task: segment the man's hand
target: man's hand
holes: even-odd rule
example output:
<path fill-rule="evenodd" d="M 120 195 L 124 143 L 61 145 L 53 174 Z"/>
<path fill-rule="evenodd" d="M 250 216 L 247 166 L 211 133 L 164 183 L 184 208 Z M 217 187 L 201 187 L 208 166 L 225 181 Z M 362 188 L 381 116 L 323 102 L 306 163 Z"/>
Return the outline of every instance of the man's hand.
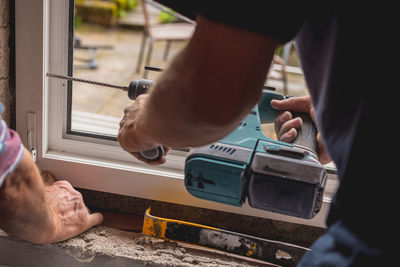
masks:
<path fill-rule="evenodd" d="M 46 243 L 51 243 L 66 240 L 79 234 L 94 226 L 102 223 L 103 218 L 102 214 L 98 213 L 90 214 L 89 210 L 85 205 L 83 201 L 82 194 L 74 189 L 68 181 L 57 181 L 52 173 L 48 171 L 41 171 L 42 178 L 45 185 L 46 199 L 49 204 L 55 224 L 54 231 L 54 236 L 49 239 Z"/>
<path fill-rule="evenodd" d="M 11 174 L 7 176 L 3 184 L 0 188 L 0 228 L 10 235 L 14 236 L 33 243 L 51 243 L 63 241 L 73 237 L 102 222 L 103 218 L 100 213 L 91 214 L 85 205 L 83 201 L 81 193 L 75 190 L 68 181 L 60 181 L 54 182 L 54 177 L 47 172 L 41 175 L 29 152 L 25 149 L 22 158 L 17 167 Z"/>
<path fill-rule="evenodd" d="M 74 189 L 70 183 L 66 181 L 58 181 L 50 185 L 46 186 L 45 190 L 46 192 L 46 199 L 50 207 L 51 215 L 54 222 L 54 226 L 52 235 L 49 235 L 43 239 L 43 243 L 51 243 L 66 240 L 75 236 L 85 231 L 94 226 L 102 223 L 104 217 L 99 213 L 90 214 L 89 210 L 85 205 L 83 201 L 82 194 Z"/>
<path fill-rule="evenodd" d="M 309 113 L 312 119 L 316 124 L 314 109 L 313 105 L 312 105 L 310 96 L 306 96 L 302 97 L 293 97 L 283 100 L 272 100 L 271 104 L 273 108 L 283 111 L 276 117 L 275 122 L 275 130 L 279 141 L 292 142 L 296 138 L 297 134 L 297 129 L 300 129 L 302 125 L 302 121 L 300 117 L 293 118 L 291 111 L 296 112 L 300 112 Z M 318 151 L 319 161 L 323 164 L 329 163 L 331 160 L 322 141 L 321 135 L 318 131 L 317 136 Z"/>
<path fill-rule="evenodd" d="M 158 144 L 152 143 L 147 142 L 143 140 L 144 135 L 138 132 L 137 123 L 137 118 L 138 112 L 142 109 L 145 104 L 147 100 L 148 94 L 143 94 L 138 96 L 135 101 L 124 109 L 124 116 L 120 122 L 120 127 L 118 135 L 118 140 L 122 148 L 128 152 L 136 158 L 148 164 L 152 165 L 156 165 L 165 163 L 166 159 L 166 155 L 171 148 L 164 146 L 164 154 L 159 160 L 155 161 L 151 161 L 144 158 L 140 155 L 139 151 L 144 151 L 153 149 L 158 147 Z"/>

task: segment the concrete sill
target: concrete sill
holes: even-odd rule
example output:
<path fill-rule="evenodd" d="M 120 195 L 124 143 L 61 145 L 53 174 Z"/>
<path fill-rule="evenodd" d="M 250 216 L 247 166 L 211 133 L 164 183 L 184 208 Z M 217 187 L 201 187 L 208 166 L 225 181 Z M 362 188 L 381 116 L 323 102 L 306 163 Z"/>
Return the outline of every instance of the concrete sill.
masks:
<path fill-rule="evenodd" d="M 62 242 L 53 244 L 41 245 L 33 244 L 13 238 L 9 236 L 0 230 L 0 267 L 8 266 L 12 267 L 27 266 L 34 267 L 38 266 L 42 267 L 51 266 L 64 267 L 87 266 L 117 267 L 131 266 L 182 266 L 189 267 L 193 266 L 200 267 L 224 266 L 229 267 L 277 266 L 275 265 L 231 255 L 217 251 L 184 244 L 157 239 L 145 236 L 139 233 L 124 231 L 102 226 L 97 226 L 78 236 L 69 240 Z"/>

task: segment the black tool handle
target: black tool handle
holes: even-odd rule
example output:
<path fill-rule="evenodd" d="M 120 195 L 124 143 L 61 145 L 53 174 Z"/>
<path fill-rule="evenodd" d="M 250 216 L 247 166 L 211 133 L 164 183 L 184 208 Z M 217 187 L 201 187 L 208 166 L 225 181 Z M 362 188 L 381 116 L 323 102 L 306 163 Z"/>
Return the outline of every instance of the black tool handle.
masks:
<path fill-rule="evenodd" d="M 317 154 L 318 153 L 317 134 L 315 125 L 311 118 L 309 114 L 305 113 L 298 113 L 292 112 L 294 118 L 295 117 L 299 117 L 303 120 L 302 126 L 301 128 L 297 130 L 297 135 L 295 139 L 292 143 L 296 145 L 299 145 L 307 148 L 313 151 Z"/>
<path fill-rule="evenodd" d="M 151 80 L 145 79 L 142 79 L 138 80 L 133 80 L 129 83 L 128 90 L 128 96 L 131 100 L 135 100 L 139 95 L 147 93 L 148 90 L 153 83 L 155 81 Z M 157 148 L 145 151 L 140 151 L 139 154 L 145 159 L 151 161 L 156 161 L 160 160 L 164 153 L 164 150 L 162 146 L 158 146 Z"/>
<path fill-rule="evenodd" d="M 128 96 L 131 100 L 135 100 L 139 95 L 144 94 L 146 93 L 152 84 L 153 82 L 153 80 L 143 79 L 139 79 L 141 80 L 133 80 L 129 83 L 128 90 Z"/>

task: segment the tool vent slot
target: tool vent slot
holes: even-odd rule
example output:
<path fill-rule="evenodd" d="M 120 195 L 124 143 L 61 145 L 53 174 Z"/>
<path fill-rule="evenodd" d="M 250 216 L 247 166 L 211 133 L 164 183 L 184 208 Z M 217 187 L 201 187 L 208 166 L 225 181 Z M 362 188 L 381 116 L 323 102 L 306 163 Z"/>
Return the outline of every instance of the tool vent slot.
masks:
<path fill-rule="evenodd" d="M 213 143 L 210 147 L 210 149 L 224 152 L 230 155 L 233 155 L 236 151 L 236 149 L 232 148 L 219 145 L 215 145 Z"/>

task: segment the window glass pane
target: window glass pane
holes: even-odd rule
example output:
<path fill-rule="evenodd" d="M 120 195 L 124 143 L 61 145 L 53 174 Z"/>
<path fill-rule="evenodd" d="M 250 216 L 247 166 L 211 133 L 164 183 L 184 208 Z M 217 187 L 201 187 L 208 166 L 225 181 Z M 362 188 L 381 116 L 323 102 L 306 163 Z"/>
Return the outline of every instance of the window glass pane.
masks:
<path fill-rule="evenodd" d="M 70 53 L 72 76 L 85 79 L 113 84 L 126 86 L 134 79 L 157 79 L 160 72 L 149 71 L 145 73 L 143 66 L 147 65 L 164 68 L 178 51 L 186 44 L 191 35 L 185 32 L 187 27 L 194 28 L 194 24 L 189 23 L 176 16 L 174 12 L 161 6 L 157 7 L 147 4 L 144 10 L 141 1 L 100 1 L 76 0 L 71 18 L 74 19 L 74 30 L 69 32 L 72 38 Z M 123 115 L 124 108 L 131 103 L 126 91 L 74 81 L 71 83 L 72 87 L 69 132 L 78 134 L 82 132 L 114 136 L 118 133 L 119 122 Z M 157 27 L 157 31 L 153 30 L 153 35 L 149 36 L 145 21 L 147 16 L 149 25 Z M 166 41 L 165 38 L 177 39 L 170 42 Z M 142 61 L 138 62 L 141 55 Z"/>

